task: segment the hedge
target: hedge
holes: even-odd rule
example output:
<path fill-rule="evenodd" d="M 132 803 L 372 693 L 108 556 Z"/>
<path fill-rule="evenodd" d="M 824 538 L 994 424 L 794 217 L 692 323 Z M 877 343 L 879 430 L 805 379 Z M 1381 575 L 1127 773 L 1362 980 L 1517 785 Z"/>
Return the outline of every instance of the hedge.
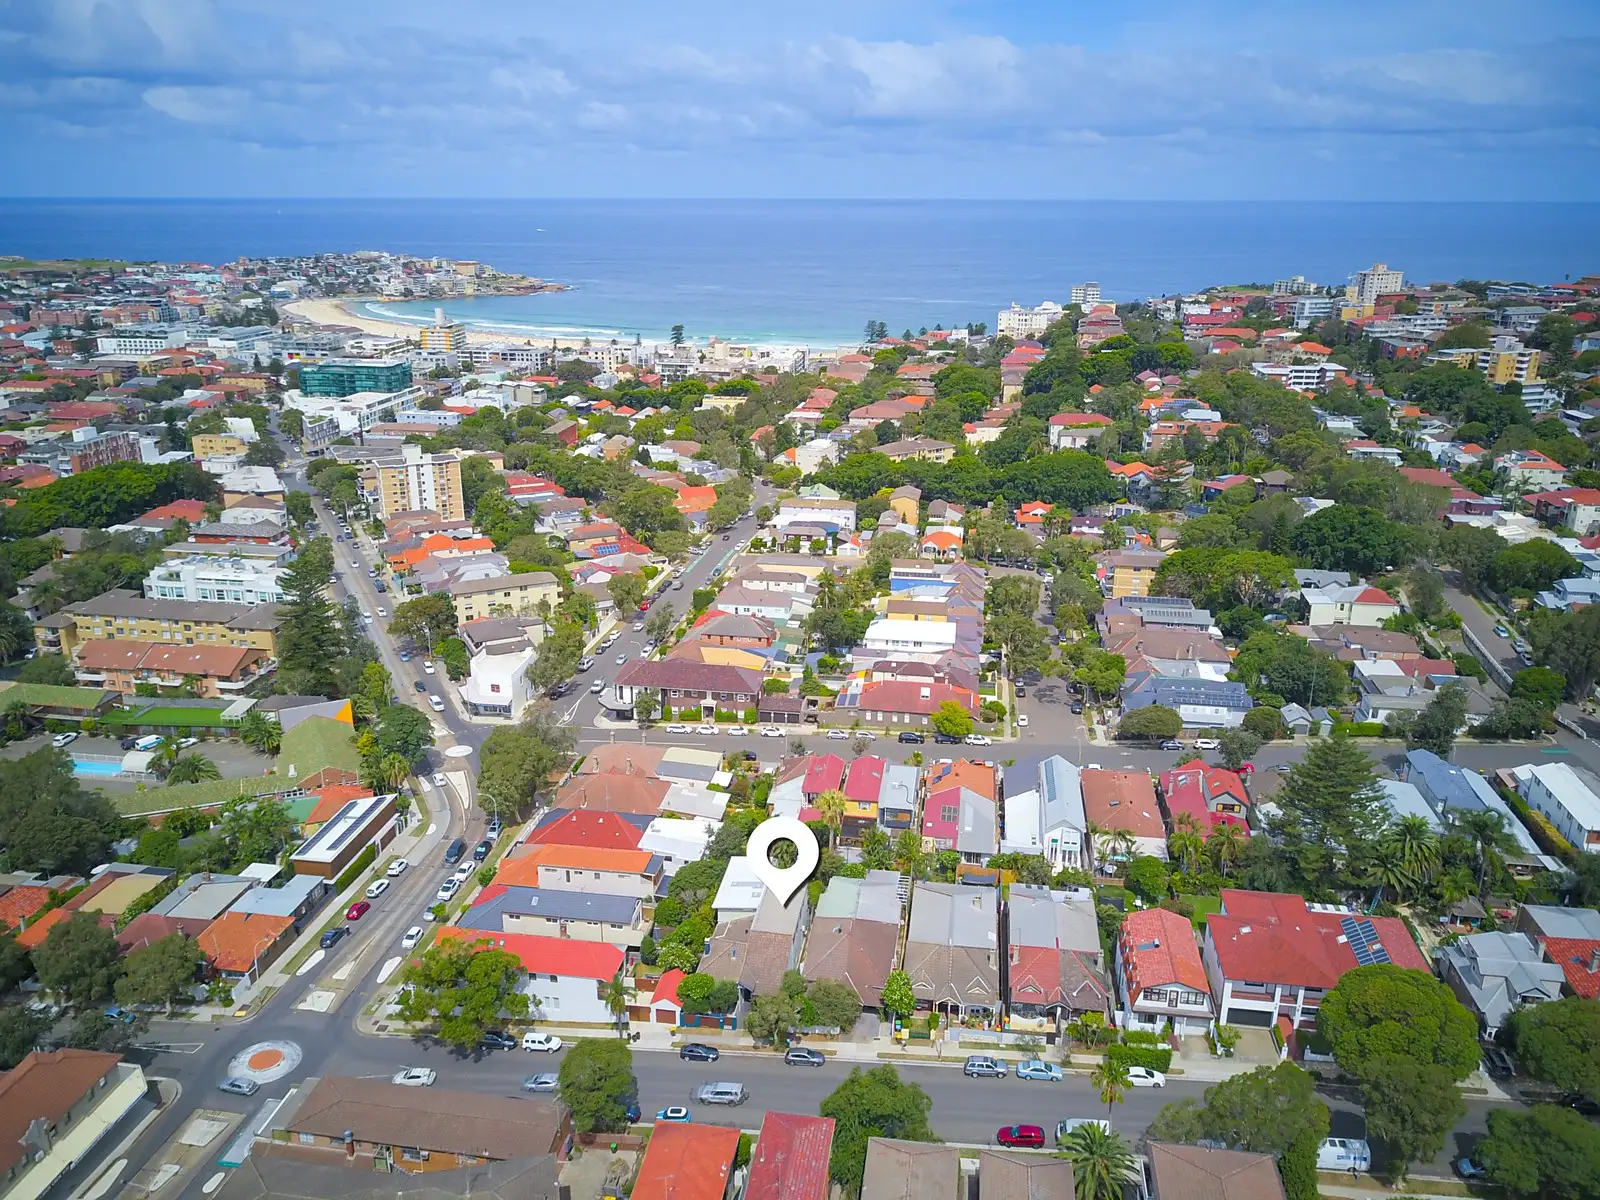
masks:
<path fill-rule="evenodd" d="M 359 878 L 363 872 L 375 862 L 378 853 L 376 845 L 369 844 L 337 878 L 334 889 L 335 894 L 341 893 Z"/>
<path fill-rule="evenodd" d="M 1502 788 L 1496 788 L 1498 792 L 1530 832 L 1534 840 L 1545 853 L 1561 859 L 1569 864 L 1575 864 L 1577 860 L 1577 851 L 1553 826 L 1543 815 L 1533 810 L 1519 794 Z"/>
<path fill-rule="evenodd" d="M 1123 1042 L 1129 1045 L 1142 1046 L 1168 1046 L 1166 1036 L 1157 1032 L 1133 1029 L 1123 1031 Z"/>
<path fill-rule="evenodd" d="M 1135 1066 L 1144 1067 L 1161 1072 L 1167 1071 L 1171 1067 L 1172 1055 L 1171 1047 L 1158 1047 L 1111 1044 L 1106 1051 L 1106 1057 L 1109 1063 L 1131 1067 Z"/>

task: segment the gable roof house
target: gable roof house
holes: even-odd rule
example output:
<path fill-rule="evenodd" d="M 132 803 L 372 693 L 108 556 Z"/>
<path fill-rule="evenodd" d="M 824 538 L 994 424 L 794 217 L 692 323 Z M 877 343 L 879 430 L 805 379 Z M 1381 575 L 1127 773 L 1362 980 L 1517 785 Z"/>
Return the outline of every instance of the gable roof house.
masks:
<path fill-rule="evenodd" d="M 914 884 L 903 968 L 909 976 L 918 1007 L 961 1015 L 996 1013 L 1000 1005 L 997 890 L 919 881 Z"/>
<path fill-rule="evenodd" d="M 827 1200 L 830 1192 L 829 1166 L 835 1122 L 833 1118 L 808 1116 L 781 1112 L 769 1112 L 764 1115 L 742 1200 Z"/>
<path fill-rule="evenodd" d="M 1495 1037 L 1513 1011 L 1527 1004 L 1560 999 L 1566 978 L 1561 964 L 1543 959 L 1540 949 L 1526 933 L 1497 931 L 1465 935 L 1435 951 L 1435 960 L 1440 978 L 1456 993 L 1458 999 L 1479 1017 L 1485 1036 Z"/>
<path fill-rule="evenodd" d="M 1373 586 L 1359 583 L 1324 587 L 1302 587 L 1297 596 L 1307 610 L 1306 623 L 1312 626 L 1328 626 L 1345 624 L 1378 627 L 1389 617 L 1398 616 L 1401 610 L 1399 604 L 1385 592 Z"/>
<path fill-rule="evenodd" d="M 1111 994 L 1110 976 L 1105 968 L 1093 898 L 1087 889 L 1053 890 L 1042 885 L 1011 884 L 1006 907 L 1007 935 L 1007 1029 L 1056 1030 L 1064 1023 L 1088 1012 L 1109 1013 Z"/>
<path fill-rule="evenodd" d="M 1156 801 L 1153 779 L 1144 772 L 1092 768 L 1081 771 L 1080 777 L 1086 818 L 1102 831 L 1092 851 L 1098 870 L 1110 871 L 1112 863 L 1120 861 L 1126 855 L 1115 847 L 1118 840 L 1113 835 L 1121 833 L 1131 838 L 1132 856 L 1149 855 L 1165 861 L 1167 857 L 1166 830 Z"/>
<path fill-rule="evenodd" d="M 31 1199 L 46 1195 L 74 1167 L 85 1161 L 107 1134 L 128 1132 L 121 1122 L 146 1095 L 147 1082 L 141 1067 L 114 1054 L 78 1049 L 30 1052 L 11 1070 L 0 1074 L 0 1195 Z"/>
<path fill-rule="evenodd" d="M 1195 817 L 1203 837 L 1221 824 L 1236 824 L 1248 837 L 1249 829 L 1245 815 L 1250 799 L 1242 778 L 1234 772 L 1200 762 L 1192 762 L 1160 774 L 1159 779 L 1160 791 L 1170 818 L 1175 822 L 1180 812 Z"/>
<path fill-rule="evenodd" d="M 1125 1027 L 1158 1032 L 1169 1027 L 1178 1035 L 1206 1033 L 1215 1009 L 1191 921 L 1177 913 L 1158 908 L 1132 912 L 1126 917 L 1117 938 L 1113 976 Z"/>
<path fill-rule="evenodd" d="M 1054 869 L 1082 869 L 1088 861 L 1087 818 L 1084 808 L 1080 768 L 1059 755 L 1053 755 L 1038 763 L 1035 788 L 1007 793 L 1004 799 L 1004 837 L 1000 845 L 1001 853 L 1037 854 L 1044 857 Z"/>
<path fill-rule="evenodd" d="M 894 871 L 870 870 L 862 880 L 835 876 L 819 899 L 805 949 L 803 972 L 807 979 L 832 979 L 852 987 L 866 1007 L 875 1007 L 880 1003 L 883 984 L 897 961 L 901 915 L 904 905 L 905 880 Z"/>
<path fill-rule="evenodd" d="M 1151 1142 L 1147 1149 L 1152 1200 L 1284 1200 L 1285 1194 L 1277 1163 L 1272 1155 L 1194 1145 Z"/>

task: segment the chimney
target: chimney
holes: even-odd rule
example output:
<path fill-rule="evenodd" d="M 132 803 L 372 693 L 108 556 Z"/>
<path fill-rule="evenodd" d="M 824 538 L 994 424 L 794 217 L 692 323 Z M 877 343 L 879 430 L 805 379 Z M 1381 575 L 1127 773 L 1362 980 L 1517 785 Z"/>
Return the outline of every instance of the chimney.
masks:
<path fill-rule="evenodd" d="M 1587 969 L 1589 973 L 1600 973 L 1600 946 L 1591 948 L 1588 965 Z"/>

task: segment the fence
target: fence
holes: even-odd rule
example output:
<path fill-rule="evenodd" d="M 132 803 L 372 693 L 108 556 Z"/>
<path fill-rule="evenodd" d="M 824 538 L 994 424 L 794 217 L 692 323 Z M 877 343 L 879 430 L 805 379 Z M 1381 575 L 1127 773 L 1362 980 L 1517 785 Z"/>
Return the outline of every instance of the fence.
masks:
<path fill-rule="evenodd" d="M 1512 676 L 1496 656 L 1477 636 L 1470 627 L 1464 623 L 1461 630 L 1464 640 L 1490 676 L 1505 690 L 1509 693 L 1512 685 Z"/>

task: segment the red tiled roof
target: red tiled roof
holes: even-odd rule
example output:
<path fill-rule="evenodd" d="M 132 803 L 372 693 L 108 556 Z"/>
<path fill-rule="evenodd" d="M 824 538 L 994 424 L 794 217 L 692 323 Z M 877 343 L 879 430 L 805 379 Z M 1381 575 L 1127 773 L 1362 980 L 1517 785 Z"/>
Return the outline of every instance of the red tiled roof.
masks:
<path fill-rule="evenodd" d="M 849 799 L 857 801 L 876 803 L 880 795 L 886 763 L 884 759 L 873 755 L 866 755 L 856 759 L 849 765 L 842 790 Z"/>
<path fill-rule="evenodd" d="M 764 1117 L 751 1165 L 743 1200 L 826 1200 L 829 1193 L 829 1171 L 831 1144 L 835 1123 L 834 1119 L 779 1112 L 767 1112 Z"/>
<path fill-rule="evenodd" d="M 681 969 L 671 968 L 662 974 L 652 995 L 652 1004 L 667 1001 L 682 1006 L 678 994 L 678 986 L 685 977 L 685 973 Z"/>
<path fill-rule="evenodd" d="M 516 956 L 529 973 L 604 980 L 611 980 L 623 966 L 624 954 L 620 947 L 608 943 L 584 941 L 568 938 L 465 929 L 457 926 L 444 926 L 437 931 L 440 940 L 485 941 L 491 948 L 504 950 Z"/>
<path fill-rule="evenodd" d="M 1105 769 L 1091 769 L 1081 772 L 1081 782 L 1086 816 L 1106 830 L 1124 830 L 1136 837 L 1165 838 L 1165 827 L 1156 805 L 1152 780 L 1146 773 Z"/>
<path fill-rule="evenodd" d="M 0 895 L 0 926 L 13 929 L 24 920 L 35 915 L 50 899 L 50 889 L 33 885 L 19 885 Z"/>
<path fill-rule="evenodd" d="M 845 764 L 839 756 L 830 753 L 813 757 L 806 771 L 802 789 L 803 795 L 819 795 L 827 791 L 840 789 L 843 781 Z"/>
<path fill-rule="evenodd" d="M 631 1200 L 723 1200 L 740 1136 L 738 1129 L 685 1123 L 656 1123 L 639 1169 Z"/>
<path fill-rule="evenodd" d="M 351 800 L 374 796 L 372 789 L 364 786 L 336 784 L 324 787 L 317 793 L 318 801 L 304 822 L 309 825 L 319 825 L 325 823 L 338 813 Z"/>
<path fill-rule="evenodd" d="M 619 850 L 637 850 L 643 831 L 614 812 L 573 809 L 562 812 L 556 819 L 535 829 L 526 840 L 534 845 L 558 844 L 570 846 L 588 846 Z"/>
<path fill-rule="evenodd" d="M 1248 825 L 1241 815 L 1214 811 L 1210 803 L 1221 798 L 1233 801 L 1248 808 L 1249 796 L 1239 775 L 1225 769 L 1201 763 L 1192 763 L 1166 772 L 1159 777 L 1160 786 L 1170 814 L 1175 818 L 1181 812 L 1195 816 L 1203 830 L 1223 824 L 1236 824 L 1248 835 Z"/>
<path fill-rule="evenodd" d="M 943 683 L 922 684 L 915 681 L 892 680 L 867 683 L 862 689 L 858 708 L 864 711 L 876 711 L 900 714 L 932 715 L 943 702 L 953 701 L 959 704 L 970 714 L 976 715 L 978 708 L 976 698 L 970 690 Z M 921 694 L 926 689 L 928 696 Z"/>
<path fill-rule="evenodd" d="M 1210 990 L 1190 919 L 1165 909 L 1148 909 L 1130 913 L 1124 920 L 1120 934 L 1124 970 L 1134 999 L 1146 988 L 1163 986 L 1175 983 L 1209 995 Z"/>
<path fill-rule="evenodd" d="M 1548 960 L 1561 966 L 1574 993 L 1581 998 L 1593 1000 L 1600 997 L 1600 971 L 1590 969 L 1594 954 L 1600 950 L 1600 940 L 1584 939 L 1553 938 L 1544 940 L 1543 944 Z"/>
<path fill-rule="evenodd" d="M 1264 981 L 1316 988 L 1332 988 L 1344 973 L 1358 966 L 1354 952 L 1346 942 L 1340 920 L 1351 913 L 1311 911 L 1301 895 L 1224 890 L 1220 893 L 1224 912 L 1208 917 L 1208 938 L 1213 942 L 1223 975 L 1230 980 Z M 1396 966 L 1426 971 L 1429 966 L 1400 918 L 1360 917 L 1371 922 L 1380 944 Z"/>

